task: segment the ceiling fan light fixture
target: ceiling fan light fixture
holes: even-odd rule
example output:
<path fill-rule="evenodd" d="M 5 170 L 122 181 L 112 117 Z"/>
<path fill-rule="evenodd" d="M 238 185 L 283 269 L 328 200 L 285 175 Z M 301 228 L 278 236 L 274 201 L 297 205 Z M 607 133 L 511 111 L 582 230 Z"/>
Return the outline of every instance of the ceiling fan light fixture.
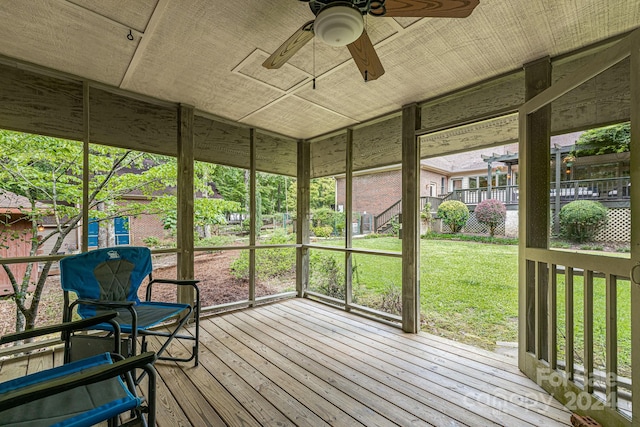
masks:
<path fill-rule="evenodd" d="M 325 7 L 318 14 L 315 20 L 313 29 L 316 36 L 320 38 L 323 42 L 332 46 L 345 46 L 350 44 L 357 40 L 362 34 L 364 27 L 363 19 L 360 11 L 348 4 Z"/>

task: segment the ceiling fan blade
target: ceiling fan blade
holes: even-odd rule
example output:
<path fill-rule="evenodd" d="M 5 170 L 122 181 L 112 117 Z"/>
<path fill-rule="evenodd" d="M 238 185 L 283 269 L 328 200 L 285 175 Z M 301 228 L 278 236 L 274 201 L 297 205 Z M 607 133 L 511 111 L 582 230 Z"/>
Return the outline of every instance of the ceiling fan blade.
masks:
<path fill-rule="evenodd" d="M 309 41 L 314 37 L 313 26 L 314 21 L 313 20 L 306 23 L 301 27 L 270 56 L 262 65 L 266 68 L 271 69 L 275 69 L 279 68 L 283 65 L 299 50 Z"/>
<path fill-rule="evenodd" d="M 362 35 L 354 42 L 347 46 L 365 81 L 369 81 L 377 79 L 385 73 L 385 71 L 371 41 L 365 30 L 364 29 Z"/>
<path fill-rule="evenodd" d="M 437 17 L 460 18 L 468 17 L 479 3 L 479 0 L 386 0 L 385 5 L 386 13 L 382 16 L 391 17 Z"/>

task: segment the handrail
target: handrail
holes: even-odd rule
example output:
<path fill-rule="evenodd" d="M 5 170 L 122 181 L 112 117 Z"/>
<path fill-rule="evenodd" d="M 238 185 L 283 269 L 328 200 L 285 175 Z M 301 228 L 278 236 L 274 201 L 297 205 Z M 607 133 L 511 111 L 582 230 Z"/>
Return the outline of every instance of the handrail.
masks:
<path fill-rule="evenodd" d="M 629 200 L 630 177 L 625 177 L 612 178 L 590 179 L 563 181 L 550 184 L 550 198 L 555 199 L 557 194 L 563 203 L 580 199 L 589 199 L 603 201 L 612 201 Z M 506 204 L 517 204 L 519 196 L 517 185 L 508 185 L 504 186 L 492 186 L 490 194 L 488 187 L 482 187 L 471 189 L 455 189 L 446 199 L 458 200 L 468 205 L 475 205 L 486 199 L 496 199 Z"/>
<path fill-rule="evenodd" d="M 402 200 L 399 200 L 374 218 L 374 229 L 376 232 L 382 227 L 389 223 L 392 219 L 396 217 L 401 213 L 402 209 Z M 432 205 L 432 210 L 437 208 L 444 200 L 443 198 L 430 196 L 421 196 L 420 199 L 420 211 L 424 210 L 424 208 L 429 201 Z"/>
<path fill-rule="evenodd" d="M 392 218 L 396 216 L 401 213 L 402 207 L 402 198 L 374 218 L 374 229 L 376 232 L 383 226 L 390 222 Z"/>

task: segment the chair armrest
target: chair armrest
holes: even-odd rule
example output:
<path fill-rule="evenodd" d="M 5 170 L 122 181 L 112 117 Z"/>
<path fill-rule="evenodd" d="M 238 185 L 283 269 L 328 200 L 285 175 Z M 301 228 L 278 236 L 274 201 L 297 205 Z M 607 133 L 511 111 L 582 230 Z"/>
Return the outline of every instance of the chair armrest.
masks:
<path fill-rule="evenodd" d="M 183 280 L 161 279 L 153 279 L 150 283 L 150 285 L 154 283 L 170 284 L 181 285 L 179 286 L 186 285 L 187 285 L 195 287 L 201 281 L 199 280 Z"/>
<path fill-rule="evenodd" d="M 179 286 L 190 286 L 195 289 L 196 297 L 196 302 L 199 308 L 200 294 L 199 288 L 197 285 L 201 280 L 183 280 L 161 279 L 154 279 L 149 282 L 147 287 L 146 294 L 146 301 L 152 301 L 152 288 L 155 283 L 164 284 L 171 284 Z"/>
<path fill-rule="evenodd" d="M 89 328 L 98 324 L 106 322 L 113 323 L 108 321 L 113 319 L 117 316 L 117 312 L 108 312 L 95 317 L 55 325 L 40 327 L 25 331 L 5 335 L 0 338 L 0 344 L 4 344 L 50 334 L 58 332 L 70 332 Z"/>
<path fill-rule="evenodd" d="M 105 301 L 89 299 L 79 299 L 74 302 L 77 304 L 91 305 L 103 307 L 108 308 L 126 308 L 134 306 L 136 302 L 130 301 Z"/>
<path fill-rule="evenodd" d="M 83 385 L 95 383 L 119 376 L 138 368 L 142 368 L 150 375 L 155 375 L 155 371 L 152 365 L 156 358 L 155 352 L 147 352 L 113 363 L 107 363 L 82 371 L 21 388 L 14 391 L 10 391 L 0 395 L 0 411 L 8 409 L 14 406 L 57 394 Z"/>

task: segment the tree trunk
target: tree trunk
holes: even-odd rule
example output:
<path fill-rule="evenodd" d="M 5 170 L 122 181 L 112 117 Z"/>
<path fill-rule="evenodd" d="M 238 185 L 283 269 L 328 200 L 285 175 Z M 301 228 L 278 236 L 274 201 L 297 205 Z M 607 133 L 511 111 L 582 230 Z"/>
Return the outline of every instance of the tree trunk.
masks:
<path fill-rule="evenodd" d="M 108 231 L 99 220 L 98 223 L 98 247 L 103 248 L 108 246 Z M 96 210 L 100 212 L 105 212 L 105 202 L 101 202 L 96 205 Z"/>

